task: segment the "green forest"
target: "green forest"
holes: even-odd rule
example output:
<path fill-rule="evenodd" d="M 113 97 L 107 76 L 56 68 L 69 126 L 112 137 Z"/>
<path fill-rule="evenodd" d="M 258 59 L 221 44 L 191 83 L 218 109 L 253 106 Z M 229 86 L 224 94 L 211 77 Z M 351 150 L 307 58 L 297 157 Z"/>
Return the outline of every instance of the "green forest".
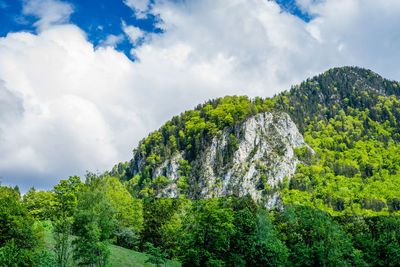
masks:
<path fill-rule="evenodd" d="M 249 197 L 239 198 L 215 198 L 204 200 L 157 198 L 134 199 L 118 179 L 107 176 L 100 177 L 90 173 L 83 184 L 77 176 L 59 182 L 52 191 L 36 191 L 32 189 L 21 198 L 17 188 L 1 187 L 0 196 L 0 218 L 2 227 L 0 234 L 0 266 L 111 266 L 112 256 L 110 252 L 111 244 L 137 251 L 146 252 L 147 262 L 160 266 L 170 259 L 180 262 L 184 266 L 397 266 L 400 261 L 400 217 L 391 215 L 385 216 L 345 215 L 335 216 L 314 207 L 295 205 L 288 205 L 283 209 L 264 210 Z M 55 240 L 52 247 L 47 246 L 44 237 L 47 233 Z"/>
<path fill-rule="evenodd" d="M 17 187 L 0 186 L 0 266 L 115 266 L 111 247 L 116 246 L 144 253 L 146 263 L 158 266 L 181 264 L 185 266 L 399 266 L 400 262 L 400 108 L 400 83 L 387 80 L 369 70 L 356 67 L 344 67 L 332 69 L 271 98 L 251 98 L 244 96 L 228 96 L 212 100 L 174 117 L 160 128 L 139 142 L 132 160 L 115 165 L 111 171 L 99 174 L 87 173 L 85 180 L 75 175 L 61 181 L 50 191 L 38 191 L 32 188 L 22 196 Z M 247 119 L 261 112 L 287 112 L 312 150 L 301 146 L 294 151 L 299 161 L 294 176 L 273 188 L 262 187 L 266 194 L 279 191 L 284 206 L 267 210 L 262 202 L 253 200 L 250 195 L 243 197 L 229 196 L 218 198 L 201 199 L 199 193 L 201 189 L 197 179 L 199 162 L 204 155 L 204 148 L 218 132 L 231 131 L 228 142 L 228 148 L 219 155 L 218 168 L 222 170 L 231 167 L 233 155 L 238 148 L 233 130 Z M 179 163 L 178 198 L 157 198 L 157 192 L 172 182 L 165 176 L 155 176 L 155 168 L 182 150 L 185 156 Z"/>

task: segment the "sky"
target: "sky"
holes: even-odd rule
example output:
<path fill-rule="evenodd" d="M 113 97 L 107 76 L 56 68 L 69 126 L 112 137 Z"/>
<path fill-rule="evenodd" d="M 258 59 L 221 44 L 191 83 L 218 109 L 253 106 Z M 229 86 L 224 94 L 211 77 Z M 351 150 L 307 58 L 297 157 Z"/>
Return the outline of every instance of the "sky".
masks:
<path fill-rule="evenodd" d="M 37 189 L 50 189 L 61 180 L 73 175 L 84 177 L 86 171 L 103 172 L 112 168 L 114 164 L 129 160 L 138 142 L 171 118 L 210 99 L 227 95 L 241 95 L 270 97 L 330 68 L 348 65 L 368 68 L 389 79 L 400 80 L 400 0 L 390 0 L 156 0 L 0 0 L 0 180 L 3 185 L 18 185 L 23 193 L 33 186 Z"/>

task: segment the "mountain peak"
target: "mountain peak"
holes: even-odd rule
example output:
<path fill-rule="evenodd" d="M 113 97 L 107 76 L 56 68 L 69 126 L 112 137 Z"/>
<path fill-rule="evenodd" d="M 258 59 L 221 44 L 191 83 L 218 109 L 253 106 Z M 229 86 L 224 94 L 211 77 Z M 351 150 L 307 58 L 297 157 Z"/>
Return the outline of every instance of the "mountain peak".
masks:
<path fill-rule="evenodd" d="M 307 201 L 308 205 L 316 205 L 320 208 L 332 212 L 339 212 L 353 208 L 379 211 L 383 208 L 397 210 L 394 198 L 397 193 L 396 188 L 398 173 L 400 130 L 398 123 L 400 116 L 400 84 L 383 78 L 370 70 L 354 67 L 343 67 L 329 70 L 271 98 L 249 98 L 245 96 L 228 96 L 212 100 L 174 117 L 158 130 L 152 133 L 138 144 L 131 162 L 119 163 L 110 173 L 124 181 L 132 194 L 137 197 L 178 197 L 201 198 L 248 195 L 269 207 L 276 205 Z M 376 181 L 386 184 L 385 196 L 376 196 L 372 188 L 377 186 Z M 353 191 L 354 197 L 349 199 L 340 194 L 339 185 Z"/>

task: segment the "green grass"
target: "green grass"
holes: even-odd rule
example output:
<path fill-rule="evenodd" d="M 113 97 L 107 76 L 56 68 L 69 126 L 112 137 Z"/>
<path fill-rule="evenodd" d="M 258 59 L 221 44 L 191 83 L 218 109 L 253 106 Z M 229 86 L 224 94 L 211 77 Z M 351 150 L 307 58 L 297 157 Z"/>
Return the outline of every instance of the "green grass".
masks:
<path fill-rule="evenodd" d="M 147 266 L 145 267 L 155 266 L 155 265 L 148 263 L 144 263 L 148 259 L 147 258 L 146 254 L 138 252 L 121 247 L 113 245 L 112 244 L 110 248 L 111 252 L 110 261 L 110 265 L 115 267 L 120 266 L 128 267 L 132 266 Z M 167 266 L 171 267 L 175 267 L 181 266 L 181 264 L 177 262 L 173 261 L 167 261 Z"/>
<path fill-rule="evenodd" d="M 110 247 L 111 254 L 109 260 L 109 266 L 114 267 L 145 267 L 150 267 L 155 266 L 154 264 L 146 263 L 145 262 L 148 258 L 145 253 L 142 253 L 121 247 L 112 245 Z M 45 231 L 44 234 L 45 247 L 50 251 L 53 252 L 54 240 L 50 231 Z M 167 260 L 167 267 L 180 267 L 181 263 L 174 261 Z M 71 260 L 70 266 L 78 266 L 72 259 L 72 254 L 71 252 L 70 262 Z"/>

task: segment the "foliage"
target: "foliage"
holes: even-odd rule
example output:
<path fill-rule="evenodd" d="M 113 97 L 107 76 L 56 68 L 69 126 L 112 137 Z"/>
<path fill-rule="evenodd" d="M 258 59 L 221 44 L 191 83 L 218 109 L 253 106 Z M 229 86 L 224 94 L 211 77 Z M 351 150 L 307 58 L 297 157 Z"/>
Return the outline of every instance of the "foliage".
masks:
<path fill-rule="evenodd" d="M 54 203 L 55 209 L 54 214 L 55 216 L 53 232 L 55 242 L 54 249 L 56 256 L 58 266 L 65 267 L 63 266 L 68 266 L 70 256 L 71 240 L 70 236 L 72 233 L 73 213 L 77 205 L 77 198 L 78 192 L 83 188 L 83 184 L 78 176 L 72 176 L 67 180 L 61 180 L 60 183 L 54 186 Z"/>
<path fill-rule="evenodd" d="M 54 250 L 56 254 L 56 258 L 58 266 L 64 267 L 68 266 L 70 255 L 71 242 L 72 242 L 71 238 L 72 228 L 72 217 L 62 217 L 54 223 L 53 233 L 53 237 L 55 241 Z"/>
<path fill-rule="evenodd" d="M 48 250 L 44 249 L 34 255 L 34 259 L 33 266 L 36 267 L 52 267 L 57 265 L 57 262 L 53 254 L 51 254 Z"/>
<path fill-rule="evenodd" d="M 138 249 L 139 241 L 139 236 L 138 236 L 133 228 L 128 228 L 122 227 L 124 228 L 117 228 L 115 235 L 117 239 L 116 244 L 119 246 L 130 249 Z"/>
<path fill-rule="evenodd" d="M 39 220 L 47 220 L 52 219 L 54 214 L 55 202 L 55 196 L 53 192 L 49 191 L 37 191 L 32 187 L 23 197 L 23 201 L 29 212 L 33 217 Z"/>
<path fill-rule="evenodd" d="M 71 176 L 68 180 L 60 180 L 60 183 L 54 186 L 54 191 L 56 202 L 56 207 L 57 217 L 68 217 L 72 216 L 73 211 L 77 204 L 77 194 L 83 185 L 79 177 L 75 176 Z"/>
<path fill-rule="evenodd" d="M 313 149 L 315 154 L 305 146 L 296 149 L 295 153 L 300 161 L 295 176 L 283 183 L 280 188 L 284 204 L 300 204 L 315 207 L 335 215 L 352 213 L 370 215 L 400 213 L 400 205 L 397 189 L 400 185 L 400 128 L 398 123 L 400 119 L 400 87 L 397 82 L 386 80 L 371 71 L 355 67 L 345 67 L 332 69 L 306 81 L 270 99 L 240 97 L 236 96 L 215 99 L 173 118 L 173 119 L 141 141 L 130 162 L 122 163 L 115 167 L 111 173 L 116 177 L 127 181 L 129 191 L 136 197 L 154 197 L 171 182 L 166 176 L 156 177 L 154 171 L 162 162 L 173 157 L 178 153 L 184 157 L 179 163 L 179 178 L 176 182 L 180 195 L 194 199 L 198 198 L 201 190 L 198 179 L 205 175 L 198 166 L 209 142 L 223 132 L 229 136 L 226 150 L 217 152 L 214 169 L 217 174 L 221 174 L 232 165 L 231 159 L 237 148 L 236 138 L 240 137 L 240 132 L 235 126 L 257 113 L 268 111 L 283 111 L 288 113 L 304 136 L 306 143 Z M 258 189 L 269 190 L 266 177 L 261 177 Z"/>
<path fill-rule="evenodd" d="M 289 250 L 285 245 L 278 237 L 278 233 L 275 229 L 269 214 L 266 210 L 259 210 L 254 221 L 256 225 L 256 229 L 252 234 L 252 239 L 249 245 L 251 249 L 248 261 L 250 266 L 283 266 L 288 265 Z"/>
<path fill-rule="evenodd" d="M 116 212 L 116 218 L 120 227 L 124 228 L 129 227 L 133 228 L 135 232 L 139 233 L 142 229 L 143 223 L 143 212 L 142 201 L 138 199 L 134 199 L 130 193 L 127 190 L 121 183 L 118 178 L 106 176 L 102 179 L 104 179 L 106 195 L 108 197 L 113 208 Z"/>
<path fill-rule="evenodd" d="M 21 201 L 19 193 L 12 188 L 0 186 L 0 262 L 0 266 L 28 266 L 32 264 L 32 252 L 39 244 L 40 235 L 34 225 L 34 221 Z"/>
<path fill-rule="evenodd" d="M 115 213 L 105 192 L 101 186 L 101 179 L 96 177 L 91 177 L 85 181 L 87 182 L 85 188 L 79 192 L 77 206 L 74 215 L 74 227 L 77 237 L 73 242 L 74 246 L 74 259 L 79 261 L 79 265 L 85 265 L 89 264 L 95 266 L 106 266 L 110 252 L 108 247 L 110 242 L 110 237 L 114 232 L 116 224 Z"/>
<path fill-rule="evenodd" d="M 291 266 L 325 266 L 330 265 L 334 266 L 363 265 L 365 264 L 360 257 L 359 251 L 355 250 L 352 245 L 351 239 L 331 217 L 330 215 L 319 210 L 301 206 L 289 207 L 283 212 L 279 212 L 275 214 L 275 224 L 281 234 L 280 238 L 285 241 L 287 247 L 290 251 L 289 261 Z"/>
<path fill-rule="evenodd" d="M 181 238 L 182 250 L 185 252 L 182 258 L 183 265 L 200 266 L 221 266 L 226 262 L 230 246 L 230 238 L 235 234 L 233 209 L 225 206 L 223 199 L 204 200 L 195 201 L 185 217 L 183 225 L 183 234 Z"/>
<path fill-rule="evenodd" d="M 302 204 L 315 207 L 336 215 L 350 213 L 371 215 L 386 214 L 400 211 L 398 196 L 400 169 L 400 139 L 398 123 L 400 119 L 400 89 L 395 82 L 385 80 L 373 72 L 364 69 L 347 67 L 334 69 L 308 80 L 300 85 L 292 88 L 289 92 L 283 93 L 275 97 L 275 108 L 288 112 L 304 135 L 305 140 L 317 154 L 311 156 L 306 149 L 298 149 L 296 153 L 303 163 L 298 166 L 295 176 L 291 179 L 289 188 L 283 191 L 283 203 Z"/>
<path fill-rule="evenodd" d="M 144 245 L 147 255 L 148 253 L 148 258 L 146 261 L 146 262 L 156 264 L 154 265 L 159 266 L 162 264 L 166 262 L 168 254 L 162 252 L 161 248 L 157 247 L 154 247 L 154 245 L 148 242 Z"/>
<path fill-rule="evenodd" d="M 400 186 L 400 83 L 386 80 L 368 70 L 346 67 L 330 70 L 270 99 L 240 97 L 234 96 L 211 100 L 191 111 L 184 112 L 141 141 L 131 161 L 116 165 L 111 172 L 100 176 L 88 173 L 84 185 L 76 175 L 60 182 L 52 191 L 36 191 L 33 187 L 21 198 L 18 187 L 13 188 L 0 186 L 0 266 L 65 266 L 72 264 L 104 266 L 108 263 L 121 266 L 172 263 L 166 258 L 179 259 L 187 266 L 397 266 L 400 261 L 400 204 L 398 190 Z M 205 174 L 198 169 L 206 146 L 221 133 L 227 134 L 227 149 L 216 154 L 215 173 L 222 174 L 231 167 L 233 155 L 238 150 L 237 139 L 241 134 L 238 125 L 251 116 L 271 109 L 288 112 L 313 151 L 306 146 L 294 149 L 300 163 L 291 179 L 286 178 L 278 188 L 283 198 L 284 208 L 268 211 L 248 196 L 241 198 L 217 198 L 198 200 L 199 185 L 198 178 Z M 172 183 L 166 173 L 155 175 L 154 169 L 175 156 L 179 165 L 176 183 L 180 196 L 176 199 L 153 198 Z M 53 232 L 53 251 L 40 245 L 42 229 Z M 269 191 L 267 177 L 262 177 L 259 187 Z M 72 239 L 75 262 L 69 261 Z M 147 256 L 130 249 L 147 250 Z M 111 245 L 111 241 L 128 249 Z M 258 172 L 267 166 L 259 166 Z M 110 254 L 117 256 L 110 259 Z"/>
<path fill-rule="evenodd" d="M 150 243 L 157 247 L 161 248 L 171 256 L 175 255 L 176 250 L 179 245 L 178 238 L 181 225 L 181 218 L 180 214 L 186 205 L 187 201 L 183 199 L 173 199 L 163 198 L 153 199 L 146 198 L 143 202 L 144 230 L 142 232 L 141 240 L 142 246 L 146 243 Z"/>

